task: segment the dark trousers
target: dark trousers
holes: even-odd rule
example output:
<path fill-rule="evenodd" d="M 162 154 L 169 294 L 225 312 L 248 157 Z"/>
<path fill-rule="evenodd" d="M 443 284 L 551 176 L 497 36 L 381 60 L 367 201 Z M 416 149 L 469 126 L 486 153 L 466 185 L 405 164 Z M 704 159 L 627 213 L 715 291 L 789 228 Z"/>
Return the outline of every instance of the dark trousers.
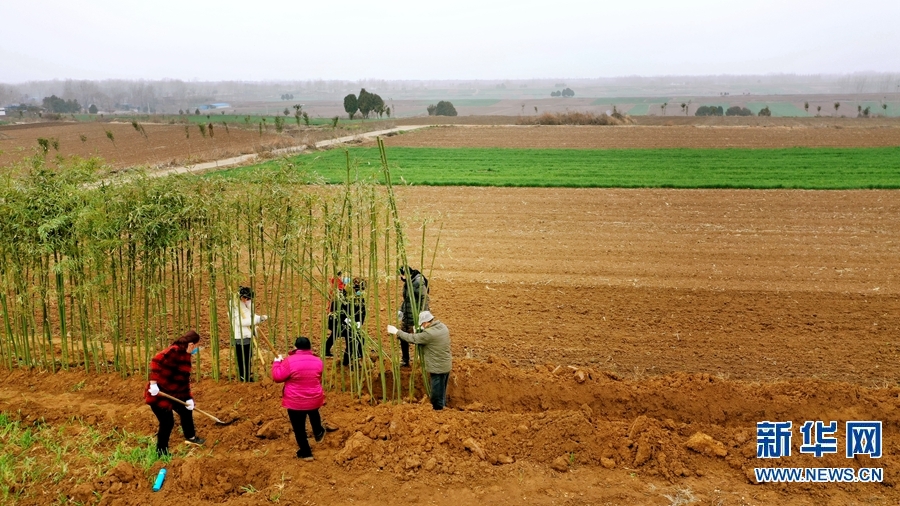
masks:
<path fill-rule="evenodd" d="M 320 435 L 325 432 L 318 409 L 312 410 L 297 410 L 287 409 L 288 414 L 295 436 L 299 449 L 296 455 L 300 458 L 313 456 L 306 434 L 306 418 L 309 417 L 312 430 L 314 435 Z"/>
<path fill-rule="evenodd" d="M 339 320 L 337 316 L 331 315 L 333 316 L 329 316 L 328 323 L 329 334 L 326 340 L 325 349 L 325 356 L 332 356 L 332 348 L 334 344 L 336 338 L 341 332 L 341 325 Z"/>
<path fill-rule="evenodd" d="M 168 453 L 168 445 L 171 433 L 174 426 L 174 419 L 173 410 L 178 413 L 184 437 L 190 439 L 196 435 L 191 411 L 185 406 L 172 401 L 172 409 L 162 408 L 155 405 L 149 405 L 159 421 L 159 429 L 157 435 L 157 453 L 160 455 Z"/>
<path fill-rule="evenodd" d="M 401 339 L 398 336 L 398 340 L 400 345 L 402 360 L 403 363 L 408 364 L 410 363 L 410 343 Z M 403 322 L 400 329 L 401 330 L 407 333 L 415 333 L 415 329 L 412 323 Z"/>
<path fill-rule="evenodd" d="M 342 363 L 345 365 L 349 365 L 352 360 L 356 360 L 362 357 L 363 351 L 363 337 L 357 333 L 354 336 L 351 331 L 350 335 L 344 335 L 345 346 Z M 347 332 L 350 332 L 349 328 Z"/>
<path fill-rule="evenodd" d="M 252 343 L 244 344 L 236 344 L 234 345 L 236 354 L 236 361 L 238 369 L 238 376 L 240 381 L 252 381 L 252 366 L 251 362 L 252 354 Z"/>
<path fill-rule="evenodd" d="M 447 400 L 446 393 L 449 376 L 450 372 L 447 373 L 435 374 L 431 372 L 430 377 L 431 395 L 430 399 L 434 410 L 442 410 L 446 405 Z"/>

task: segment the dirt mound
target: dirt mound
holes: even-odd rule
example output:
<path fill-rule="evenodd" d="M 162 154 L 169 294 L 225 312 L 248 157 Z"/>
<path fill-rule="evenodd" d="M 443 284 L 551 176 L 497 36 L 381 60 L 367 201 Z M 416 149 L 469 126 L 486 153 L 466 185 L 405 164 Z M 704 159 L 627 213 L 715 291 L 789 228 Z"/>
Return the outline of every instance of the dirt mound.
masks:
<path fill-rule="evenodd" d="M 836 484 L 814 487 L 754 484 L 752 470 L 770 463 L 756 459 L 755 422 L 765 420 L 883 420 L 886 428 L 900 424 L 896 406 L 900 388 L 868 389 L 842 383 L 816 382 L 760 384 L 717 379 L 704 374 L 679 374 L 627 381 L 610 372 L 548 364 L 527 372 L 494 357 L 487 361 L 459 360 L 451 376 L 449 408 L 436 413 L 426 400 L 401 404 L 373 404 L 341 393 L 330 393 L 322 416 L 340 429 L 314 447 L 315 461 L 307 464 L 294 458 L 296 447 L 285 412 L 280 406 L 280 386 L 266 380 L 251 384 L 216 383 L 205 378 L 194 386 L 197 406 L 221 416 L 238 416 L 238 422 L 225 428 L 195 414 L 199 433 L 208 440 L 205 448 L 192 448 L 171 462 L 162 494 L 149 491 L 160 463 L 147 470 L 122 462 L 98 475 L 92 465 L 70 452 L 70 476 L 57 483 L 45 483 L 19 504 L 42 504 L 47 497 L 65 496 L 88 503 L 99 495 L 101 504 L 168 504 L 175 497 L 197 504 L 245 504 L 276 500 L 294 504 L 348 502 L 351 497 L 369 504 L 407 493 L 421 494 L 418 499 L 441 497 L 437 504 L 470 504 L 491 496 L 496 504 L 517 504 L 531 493 L 531 502 L 549 504 L 570 494 L 576 504 L 599 502 L 657 504 L 680 493 L 707 503 L 722 499 L 718 504 L 749 504 L 728 498 L 724 493 L 767 504 L 811 504 L 828 497 L 839 502 L 868 496 L 895 503 L 900 497 L 895 491 L 897 457 L 889 452 L 877 462 L 859 457 L 853 461 L 834 455 L 818 459 L 802 455 L 791 458 L 791 466 L 884 467 L 883 484 Z M 156 420 L 141 399 L 142 379 L 84 375 L 80 372 L 45 374 L 16 371 L 0 381 L 0 411 L 23 423 L 65 428 L 78 419 L 100 429 L 107 428 L 153 436 Z M 885 429 L 884 448 L 900 445 L 900 436 Z M 592 477 L 578 486 L 565 476 Z"/>

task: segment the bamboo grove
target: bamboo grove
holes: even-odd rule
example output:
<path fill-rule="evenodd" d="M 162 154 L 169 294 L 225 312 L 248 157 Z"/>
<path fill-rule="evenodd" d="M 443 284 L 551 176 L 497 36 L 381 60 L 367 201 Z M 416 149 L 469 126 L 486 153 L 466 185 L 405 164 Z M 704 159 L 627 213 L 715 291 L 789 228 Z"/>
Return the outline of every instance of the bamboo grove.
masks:
<path fill-rule="evenodd" d="M 418 359 L 411 374 L 401 379 L 398 342 L 382 331 L 399 305 L 398 266 L 407 264 L 406 250 L 409 246 L 398 210 L 381 141 L 382 172 L 366 180 L 353 178 L 348 154 L 346 184 L 323 185 L 285 160 L 278 171 L 234 179 L 193 176 L 145 177 L 100 182 L 101 161 L 57 158 L 52 167 L 39 153 L 0 182 L 0 363 L 8 369 L 29 368 L 50 371 L 83 367 L 89 372 L 147 376 L 150 357 L 188 329 L 197 329 L 204 338 L 197 365 L 201 375 L 218 381 L 236 379 L 229 308 L 240 284 L 255 290 L 254 311 L 271 318 L 257 327 L 256 374 L 266 374 L 272 354 L 287 353 L 297 335 L 308 335 L 324 352 L 332 277 L 338 272 L 366 280 L 366 294 L 355 303 L 367 304 L 369 319 L 352 333 L 364 344 L 363 358 L 346 366 L 339 360 L 326 360 L 325 385 L 386 401 L 416 395 L 416 389 L 427 389 Z M 421 243 L 413 261 L 424 267 L 435 259 L 425 251 L 425 221 L 421 222 Z"/>

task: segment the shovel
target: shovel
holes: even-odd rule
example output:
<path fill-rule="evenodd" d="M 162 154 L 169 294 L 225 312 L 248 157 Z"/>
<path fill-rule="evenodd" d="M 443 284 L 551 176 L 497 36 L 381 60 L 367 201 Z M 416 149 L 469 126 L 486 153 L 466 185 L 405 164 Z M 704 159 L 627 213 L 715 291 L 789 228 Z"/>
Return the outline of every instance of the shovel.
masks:
<path fill-rule="evenodd" d="M 227 422 L 225 422 L 216 417 L 211 414 L 199 409 L 195 407 L 194 410 L 210 418 L 215 421 L 217 425 L 226 426 L 230 425 L 237 421 L 237 418 L 234 419 Z M 183 405 L 187 406 L 186 402 L 176 398 L 164 392 L 160 391 L 158 395 L 162 396 L 166 398 L 179 403 Z"/>

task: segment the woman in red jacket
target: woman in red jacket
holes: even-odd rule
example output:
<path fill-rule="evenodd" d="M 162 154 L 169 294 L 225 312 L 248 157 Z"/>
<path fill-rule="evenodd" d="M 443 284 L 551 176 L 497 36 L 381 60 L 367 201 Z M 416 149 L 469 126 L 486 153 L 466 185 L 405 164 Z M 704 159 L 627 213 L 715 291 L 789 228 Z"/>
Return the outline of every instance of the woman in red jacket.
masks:
<path fill-rule="evenodd" d="M 173 410 L 178 413 L 186 443 L 201 445 L 206 441 L 196 435 L 192 415 L 194 407 L 190 386 L 191 356 L 195 350 L 199 350 L 198 344 L 200 337 L 193 329 L 179 338 L 170 346 L 154 356 L 150 365 L 150 380 L 145 393 L 145 401 L 159 420 L 159 429 L 157 435 L 157 454 L 161 456 L 169 454 L 168 443 L 174 424 Z M 185 404 L 179 403 L 158 395 L 161 391 L 177 399 L 182 400 Z"/>
<path fill-rule="evenodd" d="M 326 431 L 322 424 L 319 409 L 324 404 L 325 396 L 321 383 L 323 361 L 312 353 L 310 340 L 305 337 L 298 337 L 295 341 L 295 349 L 290 352 L 287 358 L 277 357 L 272 365 L 272 377 L 275 382 L 284 383 L 282 405 L 287 411 L 299 449 L 296 456 L 306 461 L 313 461 L 313 455 L 306 434 L 306 418 L 309 417 L 315 440 L 318 444 L 323 441 Z"/>

